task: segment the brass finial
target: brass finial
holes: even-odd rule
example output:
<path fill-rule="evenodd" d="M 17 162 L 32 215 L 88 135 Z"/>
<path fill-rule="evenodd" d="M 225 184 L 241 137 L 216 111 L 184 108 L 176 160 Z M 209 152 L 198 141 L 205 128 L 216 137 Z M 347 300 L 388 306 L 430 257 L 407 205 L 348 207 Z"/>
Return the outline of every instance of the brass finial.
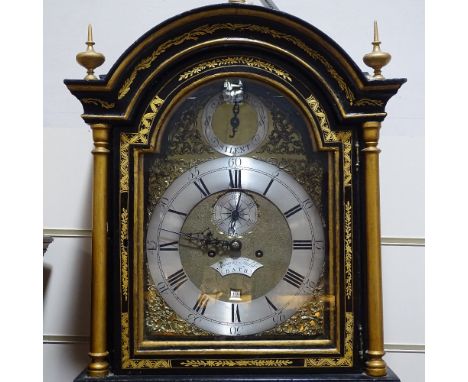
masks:
<path fill-rule="evenodd" d="M 379 38 L 377 21 L 374 21 L 374 41 L 372 42 L 373 48 L 372 52 L 368 53 L 369 54 L 364 55 L 363 60 L 366 65 L 374 69 L 373 79 L 384 79 L 383 75 L 381 74 L 381 70 L 383 66 L 387 65 L 391 59 L 391 55 L 386 52 L 382 52 L 380 48 L 381 41 L 379 41 Z"/>
<path fill-rule="evenodd" d="M 77 54 L 76 59 L 79 64 L 87 69 L 87 75 L 83 78 L 86 80 L 95 80 L 99 79 L 94 75 L 94 69 L 100 66 L 104 63 L 105 59 L 104 55 L 95 51 L 93 47 L 94 43 L 92 35 L 92 27 L 90 23 L 88 26 L 88 40 L 86 43 L 87 47 L 86 51 Z"/>

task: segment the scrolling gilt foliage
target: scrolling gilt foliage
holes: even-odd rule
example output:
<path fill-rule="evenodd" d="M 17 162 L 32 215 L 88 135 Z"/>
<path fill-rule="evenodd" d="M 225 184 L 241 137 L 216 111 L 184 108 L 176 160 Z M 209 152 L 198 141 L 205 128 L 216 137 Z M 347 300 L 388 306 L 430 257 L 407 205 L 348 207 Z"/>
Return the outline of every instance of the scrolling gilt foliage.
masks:
<path fill-rule="evenodd" d="M 317 357 L 311 358 L 306 358 L 304 367 L 348 367 L 353 366 L 353 338 L 354 320 L 354 316 L 352 312 L 346 312 L 345 332 L 344 353 L 342 357 L 330 358 L 321 358 Z"/>
<path fill-rule="evenodd" d="M 111 109 L 115 107 L 115 103 L 111 102 L 104 101 L 100 99 L 94 98 L 83 98 L 82 101 L 83 103 L 97 105 L 95 106 L 100 106 L 106 109 Z"/>
<path fill-rule="evenodd" d="M 144 113 L 139 125 L 137 133 L 133 134 L 121 133 L 120 162 L 120 188 L 121 192 L 128 192 L 129 172 L 128 173 L 129 159 L 129 145 L 138 143 L 143 144 L 148 143 L 148 135 L 154 119 L 164 101 L 157 94 L 150 102 Z"/>
<path fill-rule="evenodd" d="M 327 117 L 325 113 L 317 100 L 312 95 L 306 100 L 319 122 L 320 128 L 323 134 L 325 142 L 341 142 L 343 146 L 343 161 L 344 187 L 350 187 L 352 183 L 352 163 L 351 159 L 352 143 L 352 133 L 349 131 L 343 131 L 335 132 L 331 130 Z M 345 250 L 345 287 L 347 299 L 351 299 L 352 295 L 352 213 L 352 209 L 350 201 L 347 201 L 345 207 L 345 236 L 344 240 Z"/>
<path fill-rule="evenodd" d="M 290 82 L 292 81 L 291 76 L 286 72 L 278 68 L 270 63 L 264 61 L 256 58 L 239 56 L 232 56 L 234 57 L 229 57 L 211 60 L 199 64 L 190 70 L 185 72 L 179 76 L 179 81 L 185 80 L 201 73 L 204 71 L 224 66 L 240 65 L 244 65 L 248 67 L 252 67 L 261 69 L 269 72 L 274 74 L 279 77 Z"/>
<path fill-rule="evenodd" d="M 347 201 L 345 205 L 345 219 L 344 230 L 345 238 L 344 236 L 345 246 L 345 289 L 347 300 L 351 299 L 352 295 L 352 207 L 350 201 Z"/>
<path fill-rule="evenodd" d="M 293 364 L 293 360 L 283 359 L 269 359 L 257 360 L 253 359 L 247 360 L 238 360 L 232 359 L 234 360 L 188 360 L 181 363 L 183 366 L 188 367 L 196 368 L 205 367 L 282 367 L 289 366 Z"/>
<path fill-rule="evenodd" d="M 127 248 L 128 242 L 128 211 L 126 208 L 122 208 L 121 217 L 121 229 L 120 240 L 121 262 L 121 282 L 122 294 L 126 302 L 128 299 L 128 282 L 129 284 L 128 275 L 128 252 Z"/>
<path fill-rule="evenodd" d="M 202 37 L 208 35 L 212 35 L 218 31 L 227 30 L 243 33 L 253 32 L 262 34 L 278 40 L 283 40 L 297 47 L 303 51 L 313 60 L 319 62 L 336 82 L 350 104 L 358 106 L 375 105 L 381 105 L 384 103 L 380 100 L 367 99 L 356 100 L 356 97 L 344 79 L 338 73 L 334 67 L 318 52 L 296 37 L 276 30 L 268 27 L 250 24 L 230 23 L 224 23 L 222 24 L 204 25 L 174 38 L 166 41 L 158 46 L 151 54 L 140 61 L 133 70 L 129 77 L 125 81 L 118 93 L 119 100 L 125 97 L 129 92 L 139 72 L 150 69 L 154 61 L 169 49 L 175 46 L 179 46 L 188 41 L 197 41 Z M 276 69 L 265 67 L 262 63 L 263 69 L 274 72 L 278 75 L 290 76 L 286 73 L 279 73 Z M 182 76 L 191 77 L 191 72 L 186 72 Z M 200 66 L 191 70 L 203 70 Z"/>
<path fill-rule="evenodd" d="M 129 327 L 129 320 L 128 313 L 121 313 L 122 339 L 122 367 L 125 369 L 142 369 L 146 368 L 150 369 L 161 368 L 171 368 L 172 366 L 170 360 L 160 359 L 136 359 L 130 358 Z"/>
<path fill-rule="evenodd" d="M 344 186 L 347 187 L 351 186 L 352 180 L 351 160 L 352 142 L 351 144 L 352 134 L 350 131 L 344 131 L 336 132 L 332 131 L 326 115 L 316 98 L 311 95 L 306 100 L 311 109 L 319 122 L 319 125 L 326 143 L 341 142 L 343 146 L 343 158 L 344 180 Z"/>

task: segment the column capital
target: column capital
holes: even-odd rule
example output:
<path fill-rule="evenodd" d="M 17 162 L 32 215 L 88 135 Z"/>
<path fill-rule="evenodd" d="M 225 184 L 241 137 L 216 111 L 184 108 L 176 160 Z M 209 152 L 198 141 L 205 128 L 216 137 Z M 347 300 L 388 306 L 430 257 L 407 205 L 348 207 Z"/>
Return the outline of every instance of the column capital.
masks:
<path fill-rule="evenodd" d="M 95 148 L 92 151 L 93 154 L 107 154 L 110 152 L 109 147 L 110 129 L 110 125 L 102 123 L 97 123 L 95 124 L 90 124 L 92 131 L 93 140 Z"/>
<path fill-rule="evenodd" d="M 381 151 L 377 147 L 379 139 L 380 134 L 381 122 L 375 121 L 368 121 L 363 123 L 362 128 L 363 134 L 362 134 L 365 145 L 364 151 L 373 151 L 378 153 Z"/>

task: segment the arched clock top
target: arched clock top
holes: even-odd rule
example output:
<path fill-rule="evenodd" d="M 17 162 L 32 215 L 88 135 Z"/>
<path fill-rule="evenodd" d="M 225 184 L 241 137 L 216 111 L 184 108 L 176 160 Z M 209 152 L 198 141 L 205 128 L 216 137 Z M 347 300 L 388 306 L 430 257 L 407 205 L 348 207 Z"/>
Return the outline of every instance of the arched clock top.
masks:
<path fill-rule="evenodd" d="M 167 97 L 161 93 L 153 93 L 141 107 L 137 115 L 134 131 L 136 137 L 133 143 L 137 144 L 150 151 L 159 153 L 167 147 L 165 143 L 169 135 L 174 134 L 178 129 L 179 141 L 199 141 L 201 137 L 191 135 L 180 127 L 180 123 L 173 120 L 190 120 L 192 124 L 199 125 L 199 130 L 209 129 L 208 136 L 203 137 L 205 142 L 216 138 L 212 126 L 206 127 L 205 119 L 214 117 L 215 111 L 221 106 L 229 108 L 222 96 L 224 83 L 231 81 L 242 81 L 246 84 L 243 103 L 252 108 L 254 117 L 250 116 L 251 122 L 255 122 L 257 133 L 251 137 L 255 142 L 246 146 L 240 145 L 225 145 L 218 141 L 213 147 L 214 151 L 225 155 L 227 150 L 231 151 L 226 155 L 246 155 L 263 146 L 267 140 L 267 135 L 279 144 L 282 140 L 284 145 L 294 146 L 296 140 L 301 141 L 312 151 L 327 150 L 329 146 L 340 142 L 339 134 L 333 131 L 336 121 L 320 94 L 311 93 L 309 88 L 302 94 L 289 82 L 245 72 L 220 72 L 215 76 L 197 80 L 171 88 L 171 94 Z M 179 117 L 179 110 L 191 110 L 189 117 Z M 277 127 L 285 122 L 288 126 Z M 286 72 L 282 72 L 285 78 L 289 76 Z M 247 129 L 244 125 L 241 130 Z"/>
<path fill-rule="evenodd" d="M 81 102 L 84 108 L 83 118 L 88 122 L 135 123 L 136 106 L 151 94 L 160 93 L 169 82 L 182 82 L 237 69 L 247 69 L 260 75 L 270 76 L 295 86 L 305 99 L 314 94 L 320 93 L 337 120 L 344 124 L 352 124 L 357 121 L 385 119 L 385 104 L 406 80 L 390 79 L 370 80 L 358 67 L 342 48 L 326 35 L 311 25 L 291 15 L 261 7 L 231 4 L 223 4 L 199 8 L 179 15 L 151 29 L 124 52 L 106 76 L 94 81 L 76 80 L 65 80 L 66 85 Z M 307 88 L 313 89 L 308 95 Z"/>

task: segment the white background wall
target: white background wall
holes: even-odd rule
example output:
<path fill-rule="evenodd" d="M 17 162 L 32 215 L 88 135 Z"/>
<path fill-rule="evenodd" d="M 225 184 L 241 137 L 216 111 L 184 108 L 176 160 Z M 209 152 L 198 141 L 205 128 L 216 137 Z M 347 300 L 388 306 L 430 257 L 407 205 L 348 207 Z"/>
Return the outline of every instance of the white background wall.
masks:
<path fill-rule="evenodd" d="M 45 233 L 53 233 L 57 236 L 44 257 L 43 332 L 44 382 L 71 381 L 86 365 L 89 327 L 90 240 L 87 236 L 90 227 L 91 157 L 92 141 L 90 130 L 81 119 L 82 107 L 63 85 L 63 78 L 83 78 L 86 72 L 75 61 L 76 53 L 85 49 L 87 23 L 93 23 L 95 49 L 107 56 L 104 65 L 96 70 L 97 74 L 105 74 L 124 50 L 149 29 L 166 19 L 194 7 L 218 3 L 212 0 L 143 0 L 135 1 L 113 0 L 84 0 L 78 1 L 44 0 L 44 27 L 43 160 L 43 224 Z M 382 49 L 393 54 L 392 62 L 382 71 L 387 78 L 407 77 L 408 81 L 387 106 L 388 115 L 381 132 L 381 192 L 383 251 L 384 308 L 386 360 L 404 382 L 424 382 L 424 230 L 424 0 L 332 0 L 322 1 L 300 0 L 274 0 L 280 10 L 299 16 L 320 29 L 342 46 L 364 71 L 371 71 L 362 62 L 362 56 L 371 50 L 373 20 L 378 19 Z M 396 239 L 406 245 L 391 245 Z"/>

